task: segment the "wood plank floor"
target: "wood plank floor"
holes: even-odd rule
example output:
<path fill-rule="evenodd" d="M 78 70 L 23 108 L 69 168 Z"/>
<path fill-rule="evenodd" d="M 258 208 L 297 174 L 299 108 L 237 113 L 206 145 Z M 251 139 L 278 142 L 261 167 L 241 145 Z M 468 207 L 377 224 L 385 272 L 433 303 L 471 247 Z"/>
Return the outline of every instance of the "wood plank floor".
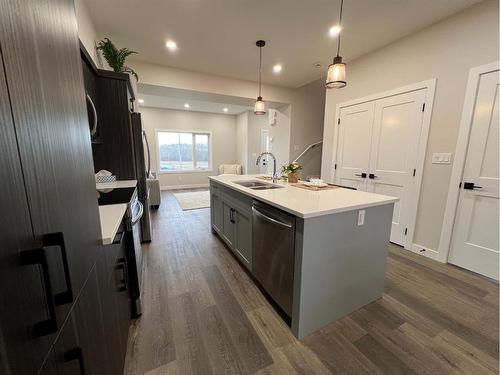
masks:
<path fill-rule="evenodd" d="M 491 374 L 498 374 L 499 301 L 497 284 L 464 270 L 432 261 L 391 245 L 386 274 L 386 286 L 383 298 L 325 327 L 300 341 L 294 337 L 219 238 L 210 232 L 209 209 L 182 211 L 171 193 L 163 193 L 161 209 L 152 213 L 153 241 L 146 247 L 143 302 L 143 316 L 131 326 L 125 370 L 126 375 L 209 374 Z"/>

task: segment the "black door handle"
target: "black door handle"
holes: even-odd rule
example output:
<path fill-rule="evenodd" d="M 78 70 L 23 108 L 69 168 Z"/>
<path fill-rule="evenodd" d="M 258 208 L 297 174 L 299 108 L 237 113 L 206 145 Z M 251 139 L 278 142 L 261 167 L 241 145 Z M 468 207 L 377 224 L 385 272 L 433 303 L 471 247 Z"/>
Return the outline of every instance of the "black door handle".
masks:
<path fill-rule="evenodd" d="M 355 176 L 362 177 L 362 178 L 366 178 L 367 174 L 366 173 L 363 173 L 359 174 L 355 174 Z"/>
<path fill-rule="evenodd" d="M 378 177 L 379 176 L 377 176 L 372 173 L 370 173 L 368 177 L 371 179 L 374 179 Z"/>
<path fill-rule="evenodd" d="M 64 362 L 70 362 L 76 360 L 79 362 L 80 375 L 85 375 L 85 366 L 83 358 L 83 353 L 81 347 L 77 347 L 70 350 L 69 350 L 64 353 Z"/>
<path fill-rule="evenodd" d="M 235 224 L 235 222 L 234 215 L 235 211 L 232 207 L 230 210 L 230 219 L 231 223 Z"/>
<path fill-rule="evenodd" d="M 55 295 L 54 296 L 54 301 L 56 306 L 67 304 L 73 302 L 73 293 L 71 283 L 69 268 L 68 264 L 67 255 L 63 233 L 59 232 L 55 233 L 47 234 L 43 236 L 43 248 L 51 246 L 59 247 L 61 254 L 62 261 L 64 270 L 64 275 L 66 287 L 66 290 Z"/>
<path fill-rule="evenodd" d="M 127 290 L 128 282 L 128 273 L 127 264 L 125 258 L 120 258 L 118 259 L 118 263 L 115 267 L 115 270 L 121 270 L 122 272 L 122 279 L 120 280 L 121 286 L 116 289 L 120 292 L 126 291 Z"/>
<path fill-rule="evenodd" d="M 47 307 L 49 312 L 49 319 L 35 323 L 33 327 L 35 337 L 39 337 L 54 333 L 58 330 L 54 298 L 50 280 L 47 260 L 44 248 L 40 248 L 36 249 L 26 250 L 20 253 L 22 265 L 41 265 L 42 277 L 45 291 Z"/>
<path fill-rule="evenodd" d="M 467 190 L 482 189 L 482 187 L 480 186 L 476 186 L 475 183 L 471 182 L 464 182 L 463 187 L 463 188 Z"/>

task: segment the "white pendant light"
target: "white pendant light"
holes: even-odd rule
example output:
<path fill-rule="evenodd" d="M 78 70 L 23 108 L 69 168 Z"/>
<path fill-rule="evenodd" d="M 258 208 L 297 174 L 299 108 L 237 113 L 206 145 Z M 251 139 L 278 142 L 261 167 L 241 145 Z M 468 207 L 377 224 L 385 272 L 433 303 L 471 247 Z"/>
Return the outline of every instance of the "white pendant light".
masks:
<path fill-rule="evenodd" d="M 333 63 L 329 65 L 327 74 L 326 83 L 325 85 L 327 89 L 338 88 L 342 88 L 347 85 L 346 76 L 346 64 L 342 60 L 342 56 L 341 58 L 340 53 L 341 31 L 338 35 L 337 56 L 334 58 Z M 339 28 L 341 28 L 342 22 L 343 0 L 341 0 L 340 6 L 339 23 Z"/>
<path fill-rule="evenodd" d="M 257 40 L 256 45 L 259 49 L 259 56 L 260 54 L 259 63 L 259 94 L 254 106 L 254 114 L 257 115 L 262 115 L 266 114 L 266 106 L 265 102 L 262 98 L 261 94 L 262 78 L 262 49 L 265 45 L 265 41 L 263 40 Z"/>

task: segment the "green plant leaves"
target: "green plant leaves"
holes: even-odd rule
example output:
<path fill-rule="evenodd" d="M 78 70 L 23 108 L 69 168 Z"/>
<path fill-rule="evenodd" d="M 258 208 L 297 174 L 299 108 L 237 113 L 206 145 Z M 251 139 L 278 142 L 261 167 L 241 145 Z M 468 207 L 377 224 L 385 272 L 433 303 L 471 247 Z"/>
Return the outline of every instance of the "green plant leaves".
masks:
<path fill-rule="evenodd" d="M 127 57 L 133 54 L 137 54 L 137 52 L 129 49 L 125 48 L 118 49 L 114 44 L 109 38 L 104 38 L 98 43 L 97 48 L 98 51 L 101 51 L 109 66 L 116 72 L 125 73 L 129 73 L 133 75 L 138 82 L 138 76 L 136 72 L 132 69 L 124 65 L 125 61 Z"/>

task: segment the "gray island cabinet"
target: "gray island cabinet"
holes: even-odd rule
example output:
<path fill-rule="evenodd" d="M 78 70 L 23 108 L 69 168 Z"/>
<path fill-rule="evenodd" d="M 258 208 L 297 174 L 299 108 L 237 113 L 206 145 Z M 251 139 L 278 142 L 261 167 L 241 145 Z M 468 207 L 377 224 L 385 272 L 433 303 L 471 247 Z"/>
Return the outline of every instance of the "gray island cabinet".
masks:
<path fill-rule="evenodd" d="M 255 275 L 258 259 L 252 259 L 252 232 L 252 224 L 254 220 L 252 205 L 263 203 L 295 217 L 292 264 L 293 277 L 292 306 L 289 316 L 293 334 L 300 339 L 320 328 L 381 297 L 383 292 L 385 271 L 394 204 L 398 198 L 340 188 L 321 191 L 310 191 L 284 183 L 274 184 L 274 188 L 265 187 L 258 189 L 242 186 L 251 181 L 269 184 L 251 175 L 210 177 L 211 214 L 212 231 L 218 234 L 249 272 Z"/>

